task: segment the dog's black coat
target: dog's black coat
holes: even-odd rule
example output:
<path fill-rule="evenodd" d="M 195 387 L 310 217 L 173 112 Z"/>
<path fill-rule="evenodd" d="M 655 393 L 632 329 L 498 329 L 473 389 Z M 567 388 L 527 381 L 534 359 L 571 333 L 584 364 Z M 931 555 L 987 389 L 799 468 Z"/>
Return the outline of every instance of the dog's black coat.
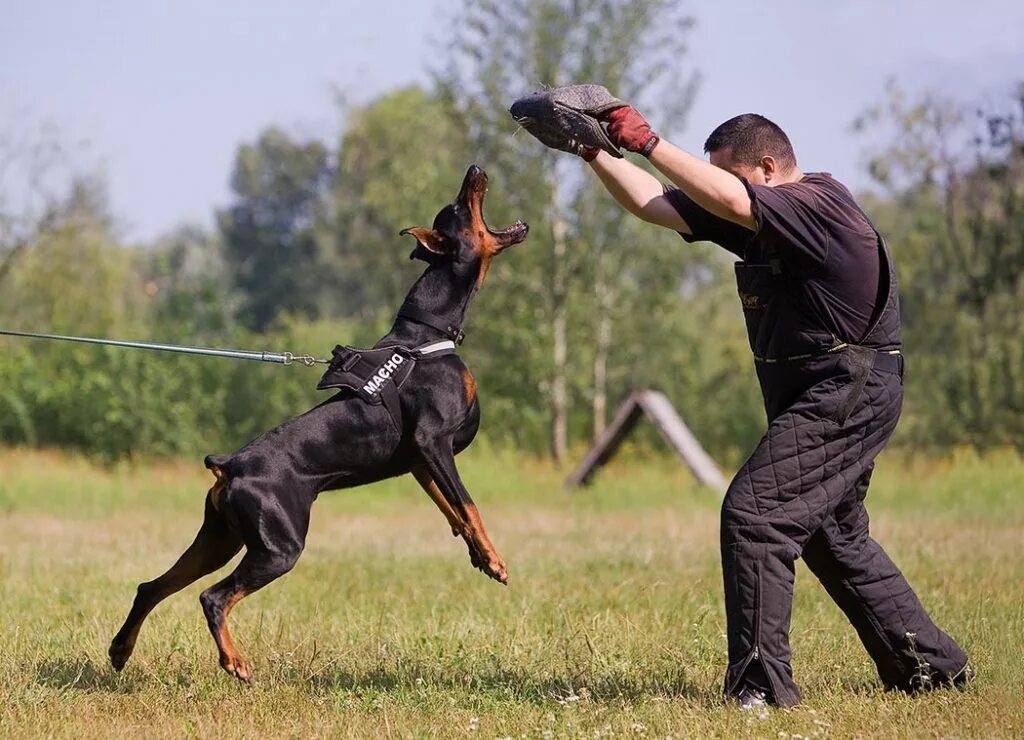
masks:
<path fill-rule="evenodd" d="M 268 431 L 231 455 L 209 455 L 205 462 L 218 478 L 207 499 L 206 518 L 194 543 L 168 572 L 152 582 L 141 584 L 131 612 L 109 649 L 114 668 L 121 669 L 131 654 L 143 620 L 159 601 L 228 562 L 244 545 L 246 553 L 233 573 L 201 594 L 200 601 L 221 654 L 221 664 L 231 675 L 248 680 L 250 669 L 234 647 L 225 623 L 229 610 L 241 598 L 291 570 L 304 548 L 312 504 L 321 492 L 360 485 L 412 472 L 445 515 L 453 531 L 466 539 L 473 565 L 502 583 L 507 580 L 504 563 L 491 546 L 472 501 L 456 470 L 454 456 L 470 444 L 480 427 L 480 410 L 473 378 L 459 356 L 449 353 L 418 361 L 399 389 L 402 422 L 399 426 L 383 404 L 369 403 L 354 390 L 344 389 L 311 410 Z M 405 230 L 420 242 L 414 254 L 430 264 L 411 289 L 404 304 L 439 318 L 444 326 L 461 327 L 469 301 L 480 285 L 494 255 L 526 238 L 527 226 L 520 222 L 503 231 L 492 231 L 483 220 L 482 207 L 487 175 L 475 166 L 469 169 L 456 201 L 439 212 L 432 227 Z M 450 338 L 438 328 L 399 314 L 390 332 L 374 346 L 411 348 Z"/>

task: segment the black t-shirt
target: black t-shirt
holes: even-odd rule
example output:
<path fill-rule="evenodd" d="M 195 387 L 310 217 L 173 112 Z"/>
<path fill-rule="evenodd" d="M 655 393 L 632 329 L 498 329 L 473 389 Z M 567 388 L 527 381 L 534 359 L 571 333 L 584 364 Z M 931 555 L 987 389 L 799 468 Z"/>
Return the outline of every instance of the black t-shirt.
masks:
<path fill-rule="evenodd" d="M 878 237 L 873 227 L 858 207 L 846 187 L 826 173 L 808 173 L 798 182 L 770 187 L 743 182 L 750 196 L 756 227 L 755 232 L 711 214 L 677 189 L 666 188 L 666 197 L 693 232 L 681 235 L 687 242 L 706 241 L 715 242 L 749 264 L 766 264 L 770 250 L 778 255 L 787 274 L 803 282 L 808 300 L 827 328 L 844 341 L 857 342 L 867 331 L 877 301 L 886 299 L 879 295 L 880 258 Z"/>

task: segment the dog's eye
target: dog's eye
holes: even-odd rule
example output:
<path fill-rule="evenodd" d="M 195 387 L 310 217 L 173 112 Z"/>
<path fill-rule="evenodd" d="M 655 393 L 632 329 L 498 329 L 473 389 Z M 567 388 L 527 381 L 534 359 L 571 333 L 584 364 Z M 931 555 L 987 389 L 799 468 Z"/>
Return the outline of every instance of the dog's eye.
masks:
<path fill-rule="evenodd" d="M 450 229 L 446 228 L 456 221 L 455 212 L 455 207 L 452 205 L 448 205 L 439 212 L 435 218 L 433 226 L 435 230 L 443 232 Z"/>

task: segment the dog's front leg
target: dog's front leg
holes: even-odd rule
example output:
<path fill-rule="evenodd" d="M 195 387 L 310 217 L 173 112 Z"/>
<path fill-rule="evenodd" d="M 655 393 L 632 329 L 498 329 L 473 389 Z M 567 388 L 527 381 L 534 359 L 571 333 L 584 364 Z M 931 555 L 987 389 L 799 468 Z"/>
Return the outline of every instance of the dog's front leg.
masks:
<path fill-rule="evenodd" d="M 413 467 L 411 472 L 417 481 L 442 513 L 450 525 L 453 536 L 467 536 L 467 526 L 465 521 L 455 512 L 434 481 L 428 469 L 425 465 Z"/>
<path fill-rule="evenodd" d="M 467 545 L 473 566 L 483 570 L 485 561 L 478 550 L 467 523 L 462 518 L 451 506 L 435 482 L 427 467 L 425 465 L 413 467 L 412 472 L 417 481 L 446 518 L 454 536 L 463 538 Z"/>
<path fill-rule="evenodd" d="M 435 483 L 453 517 L 448 519 L 455 531 L 457 524 L 462 526 L 461 532 L 469 547 L 472 564 L 490 577 L 504 584 L 508 581 L 506 565 L 491 543 L 477 508 L 457 471 L 452 445 L 452 439 L 436 440 L 420 448 L 430 482 Z M 424 484 L 425 490 L 433 497 L 431 489 Z M 440 502 L 438 507 L 449 516 Z M 417 474 L 417 479 L 424 483 Z"/>

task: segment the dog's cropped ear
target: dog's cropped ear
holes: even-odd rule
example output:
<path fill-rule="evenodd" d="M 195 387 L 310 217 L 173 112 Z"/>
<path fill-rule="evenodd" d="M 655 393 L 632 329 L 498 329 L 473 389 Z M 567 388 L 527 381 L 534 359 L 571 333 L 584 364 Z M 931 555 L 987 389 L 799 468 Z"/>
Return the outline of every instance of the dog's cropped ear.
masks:
<path fill-rule="evenodd" d="M 400 232 L 400 236 L 409 235 L 413 235 L 422 247 L 435 254 L 441 255 L 446 254 L 448 250 L 445 249 L 445 240 L 438 232 L 430 228 L 424 227 L 412 227 L 404 229 Z"/>

